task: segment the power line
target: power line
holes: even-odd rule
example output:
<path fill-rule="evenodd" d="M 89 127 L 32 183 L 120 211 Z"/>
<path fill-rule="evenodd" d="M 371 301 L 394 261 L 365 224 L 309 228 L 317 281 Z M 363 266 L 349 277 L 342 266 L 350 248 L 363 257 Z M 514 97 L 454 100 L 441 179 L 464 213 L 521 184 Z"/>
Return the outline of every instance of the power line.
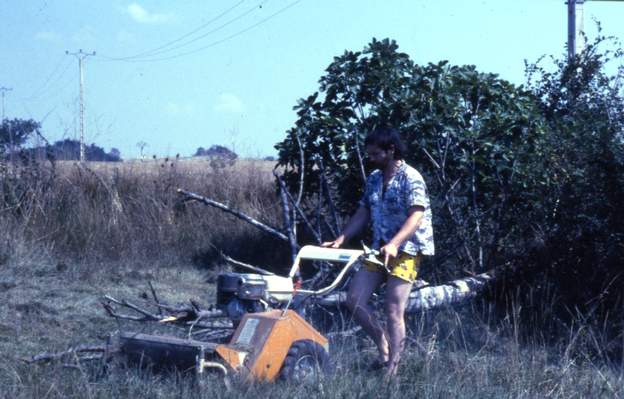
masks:
<path fill-rule="evenodd" d="M 53 86 L 64 77 L 72 61 L 61 57 L 60 61 L 41 86 L 38 87 L 37 90 L 33 91 L 31 95 L 27 97 L 21 98 L 20 101 L 28 101 L 36 99 L 41 97 L 45 93 L 49 91 L 56 86 Z M 57 74 L 63 64 L 62 61 L 66 61 L 64 68 L 61 70 L 60 74 Z M 53 79 L 54 75 L 56 77 Z"/>
<path fill-rule="evenodd" d="M 75 56 L 79 62 L 79 71 L 80 79 L 79 77 L 80 89 L 80 162 L 84 162 L 85 158 L 84 128 L 84 89 L 83 68 L 83 64 L 85 59 L 89 56 L 95 56 L 95 50 L 91 53 L 86 53 L 81 49 L 77 52 L 71 53 L 67 50 L 65 54 Z"/>
<path fill-rule="evenodd" d="M 222 39 L 209 43 L 209 44 L 193 50 L 166 57 L 145 59 L 127 60 L 125 62 L 146 62 L 161 61 L 173 59 L 196 53 L 202 51 L 220 44 L 232 39 L 253 29 L 258 26 L 263 24 L 267 22 L 271 19 L 284 12 L 302 1 L 303 0 L 297 0 L 292 3 L 280 9 L 274 13 L 263 19 L 257 22 Z"/>
<path fill-rule="evenodd" d="M 200 31 L 227 14 L 242 4 L 246 0 L 241 0 L 234 5 L 198 27 L 187 33 L 158 47 L 133 55 L 124 57 L 104 57 L 112 60 L 125 60 L 145 56 L 149 56 L 158 54 L 162 50 Z"/>
<path fill-rule="evenodd" d="M 192 39 L 186 41 L 178 45 L 171 48 L 155 52 L 154 52 L 146 57 L 154 56 L 165 53 L 174 51 L 189 45 L 210 35 L 224 28 L 241 19 L 262 7 L 268 0 L 265 0 L 260 3 L 255 5 L 244 12 L 240 14 L 221 25 L 199 36 Z M 134 57 L 125 57 L 113 59 L 109 58 L 109 60 L 117 61 L 136 62 L 142 62 L 147 60 L 137 59 L 142 57 L 132 56 Z"/>

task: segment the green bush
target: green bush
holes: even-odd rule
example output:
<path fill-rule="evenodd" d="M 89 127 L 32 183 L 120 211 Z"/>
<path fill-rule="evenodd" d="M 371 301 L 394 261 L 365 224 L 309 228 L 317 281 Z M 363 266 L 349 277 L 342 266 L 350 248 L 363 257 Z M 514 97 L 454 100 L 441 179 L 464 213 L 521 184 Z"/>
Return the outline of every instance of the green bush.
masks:
<path fill-rule="evenodd" d="M 540 300 L 557 297 L 558 313 L 606 314 L 617 307 L 624 289 L 624 279 L 619 271 L 624 252 L 624 213 L 622 209 L 624 174 L 624 100 L 622 96 L 622 68 L 613 76 L 606 72 L 609 61 L 622 59 L 622 50 L 602 50 L 612 42 L 601 36 L 572 61 L 554 59 L 554 68 L 538 63 L 527 66 L 527 85 L 516 86 L 492 74 L 478 72 L 474 66 L 451 66 L 446 61 L 417 66 L 391 40 L 374 40 L 360 52 L 347 51 L 333 60 L 319 82 L 319 91 L 296 103 L 298 119 L 283 141 L 277 144 L 280 164 L 287 167 L 287 181 L 292 191 L 298 191 L 303 171 L 303 203 L 324 236 L 330 239 L 332 223 L 330 204 L 334 203 L 340 216 L 337 225 L 354 210 L 364 185 L 366 164 L 362 157 L 364 136 L 378 125 L 393 125 L 400 130 L 409 149 L 406 161 L 421 171 L 428 185 L 432 202 L 437 255 L 432 262 L 437 277 L 443 278 L 505 266 L 514 280 L 501 281 L 504 293 L 530 288 Z"/>

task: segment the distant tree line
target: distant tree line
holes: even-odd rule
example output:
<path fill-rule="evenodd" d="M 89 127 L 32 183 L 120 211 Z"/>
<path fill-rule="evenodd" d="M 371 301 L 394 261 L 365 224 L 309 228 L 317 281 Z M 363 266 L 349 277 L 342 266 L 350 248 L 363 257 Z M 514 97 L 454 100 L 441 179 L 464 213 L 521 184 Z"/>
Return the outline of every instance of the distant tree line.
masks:
<path fill-rule="evenodd" d="M 198 148 L 193 156 L 201 156 L 217 158 L 221 158 L 227 160 L 235 160 L 239 157 L 236 153 L 226 147 L 219 145 L 213 145 L 207 149 L 200 147 Z"/>
<path fill-rule="evenodd" d="M 0 127 L 0 157 L 4 158 L 39 159 L 51 158 L 55 160 L 80 160 L 80 143 L 78 140 L 66 139 L 57 141 L 51 144 L 41 135 L 39 123 L 33 120 L 11 119 L 4 119 Z M 85 146 L 85 154 L 86 160 L 91 161 L 117 162 L 122 160 L 120 151 L 114 147 L 108 152 L 93 143 Z M 45 143 L 44 145 L 27 147 L 26 144 L 29 139 L 38 138 Z"/>

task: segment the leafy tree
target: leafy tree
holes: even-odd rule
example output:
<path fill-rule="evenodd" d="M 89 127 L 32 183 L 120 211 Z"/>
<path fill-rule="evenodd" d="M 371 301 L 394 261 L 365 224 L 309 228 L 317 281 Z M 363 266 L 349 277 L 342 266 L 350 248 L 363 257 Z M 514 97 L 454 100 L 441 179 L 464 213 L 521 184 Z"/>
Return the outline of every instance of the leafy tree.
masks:
<path fill-rule="evenodd" d="M 313 202 L 323 175 L 331 184 L 339 212 L 343 215 L 351 214 L 362 192 L 366 166 L 362 159 L 364 136 L 377 125 L 389 124 L 399 128 L 408 147 L 407 162 L 417 167 L 425 176 L 432 198 L 439 263 L 445 263 L 449 272 L 456 274 L 457 268 L 466 268 L 476 271 L 490 267 L 500 261 L 499 250 L 525 239 L 530 226 L 526 220 L 514 220 L 519 212 L 527 212 L 526 204 L 517 197 L 530 186 L 535 194 L 550 183 L 548 174 L 534 174 L 535 167 L 544 162 L 542 146 L 545 123 L 532 94 L 491 74 L 480 73 L 472 66 L 452 66 L 445 62 L 423 66 L 415 65 L 406 54 L 399 52 L 395 41 L 374 39 L 362 52 L 347 52 L 335 58 L 320 81 L 320 92 L 299 101 L 295 108 L 299 117 L 286 139 L 277 145 L 280 164 L 290 167 L 286 175 L 291 188 L 296 190 L 302 169 L 305 173 L 305 188 L 303 198 Z"/>
<path fill-rule="evenodd" d="M 624 291 L 624 279 L 621 272 L 621 261 L 624 257 L 624 211 L 621 205 L 624 195 L 624 108 L 623 85 L 624 71 L 622 67 L 614 76 L 606 73 L 609 62 L 622 59 L 622 49 L 603 49 L 611 42 L 608 38 L 600 36 L 572 61 L 554 60 L 554 72 L 540 64 L 529 65 L 529 87 L 540 101 L 540 107 L 548 123 L 549 135 L 548 145 L 555 150 L 550 171 L 557 182 L 548 194 L 556 206 L 542 223 L 543 244 L 529 262 L 549 271 L 551 284 L 555 286 L 563 304 L 570 310 L 597 315 L 615 308 Z"/>
<path fill-rule="evenodd" d="M 206 149 L 199 147 L 194 155 L 195 156 L 203 156 L 208 158 L 210 162 L 210 166 L 213 168 L 220 169 L 224 168 L 224 167 L 233 165 L 238 157 L 236 153 L 226 147 L 219 145 L 212 145 L 210 148 Z"/>
<path fill-rule="evenodd" d="M 39 134 L 40 128 L 41 127 L 39 123 L 33 120 L 9 119 L 3 119 L 0 128 L 0 155 L 5 154 L 9 152 L 18 150 L 22 145 L 26 143 L 28 139 L 35 134 Z"/>
<path fill-rule="evenodd" d="M 51 145 L 49 150 L 53 153 L 56 159 L 61 160 L 80 160 L 80 144 L 79 140 L 65 139 L 63 140 L 57 141 Z M 102 148 L 92 143 L 92 144 L 85 146 L 85 158 L 89 161 L 97 161 L 116 162 L 121 160 L 118 153 L 108 153 Z"/>
<path fill-rule="evenodd" d="M 198 148 L 193 156 L 206 156 L 210 157 L 221 158 L 229 160 L 234 160 L 238 158 L 237 154 L 226 147 L 219 145 L 212 145 L 210 148 L 206 149 L 202 147 Z"/>
<path fill-rule="evenodd" d="M 48 156 L 56 160 L 80 160 L 80 141 L 71 139 L 65 139 L 40 147 L 36 147 L 22 150 L 22 154 L 27 157 L 38 159 L 42 159 Z M 116 162 L 121 161 L 121 154 L 119 150 L 114 148 L 108 153 L 102 148 L 93 143 L 85 146 L 85 157 L 87 161 L 93 161 Z"/>
<path fill-rule="evenodd" d="M 362 158 L 364 136 L 376 126 L 391 124 L 400 130 L 409 148 L 406 161 L 423 172 L 432 200 L 437 253 L 435 270 L 457 276 L 464 269 L 477 271 L 505 264 L 519 271 L 513 284 L 533 290 L 538 300 L 558 295 L 557 310 L 582 312 L 586 315 L 606 315 L 621 305 L 624 281 L 620 260 L 624 258 L 624 138 L 624 68 L 610 76 L 606 71 L 608 62 L 622 59 L 623 51 L 601 50 L 609 41 L 601 36 L 572 61 L 554 59 L 554 70 L 539 63 L 527 66 L 528 85 L 518 87 L 492 74 L 479 73 L 474 66 L 453 66 L 445 62 L 416 65 L 391 40 L 373 41 L 360 52 L 347 51 L 334 59 L 319 82 L 319 91 L 298 101 L 296 108 L 298 119 L 283 141 L 277 144 L 280 165 L 286 167 L 286 180 L 291 192 L 301 191 L 302 207 L 326 236 L 332 228 L 330 203 L 343 218 L 352 213 L 363 190 L 366 163 Z"/>

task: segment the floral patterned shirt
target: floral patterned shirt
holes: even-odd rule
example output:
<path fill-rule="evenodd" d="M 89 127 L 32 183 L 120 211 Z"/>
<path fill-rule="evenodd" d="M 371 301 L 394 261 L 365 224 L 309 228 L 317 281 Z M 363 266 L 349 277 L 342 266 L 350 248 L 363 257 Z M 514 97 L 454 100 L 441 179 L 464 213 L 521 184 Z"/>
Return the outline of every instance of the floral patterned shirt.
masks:
<path fill-rule="evenodd" d="M 408 217 L 408 210 L 414 206 L 424 206 L 424 213 L 420 224 L 413 236 L 405 241 L 399 249 L 407 254 L 414 255 L 421 253 L 425 255 L 434 255 L 435 251 L 434 246 L 431 210 L 426 185 L 420 173 L 402 161 L 397 171 L 388 183 L 384 194 L 383 189 L 383 173 L 379 170 L 373 171 L 367 179 L 364 195 L 360 202 L 360 206 L 364 206 L 369 209 L 373 235 L 373 248 L 379 248 L 382 242 L 387 243 L 398 233 Z"/>

